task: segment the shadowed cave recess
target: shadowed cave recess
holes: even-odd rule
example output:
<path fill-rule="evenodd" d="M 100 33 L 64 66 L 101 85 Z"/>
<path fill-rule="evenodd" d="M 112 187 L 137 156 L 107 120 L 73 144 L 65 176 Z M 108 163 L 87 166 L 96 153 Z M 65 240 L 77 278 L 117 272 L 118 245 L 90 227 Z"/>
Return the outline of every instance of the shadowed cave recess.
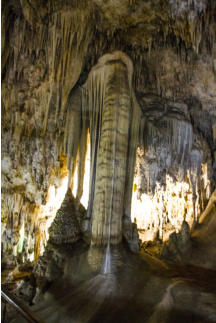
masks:
<path fill-rule="evenodd" d="M 140 322 L 159 323 L 188 322 L 207 323 L 216 322 L 216 61 L 216 2 L 212 0 L 90 0 L 3 0 L 2 5 L 2 158 L 1 231 L 2 287 L 14 295 L 44 322 L 67 323 Z M 11 306 L 7 305 L 5 322 L 26 322 Z"/>

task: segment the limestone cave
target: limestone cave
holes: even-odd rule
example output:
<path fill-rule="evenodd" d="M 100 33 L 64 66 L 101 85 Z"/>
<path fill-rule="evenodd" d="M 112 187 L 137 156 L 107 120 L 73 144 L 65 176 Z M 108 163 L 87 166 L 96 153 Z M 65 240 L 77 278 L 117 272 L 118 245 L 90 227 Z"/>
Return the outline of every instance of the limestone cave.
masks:
<path fill-rule="evenodd" d="M 1 9 L 1 182 L 2 186 L 1 197 L 1 314 L 3 323 L 41 322 L 52 323 L 211 323 L 216 322 L 216 0 L 2 0 Z"/>

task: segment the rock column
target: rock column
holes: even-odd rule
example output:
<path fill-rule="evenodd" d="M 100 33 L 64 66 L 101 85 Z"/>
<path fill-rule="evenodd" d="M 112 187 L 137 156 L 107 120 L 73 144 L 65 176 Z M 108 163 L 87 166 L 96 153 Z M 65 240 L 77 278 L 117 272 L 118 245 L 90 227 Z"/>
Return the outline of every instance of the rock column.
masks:
<path fill-rule="evenodd" d="M 111 55 L 106 55 L 100 60 L 98 65 L 91 71 L 87 83 L 89 95 L 90 119 L 91 149 L 92 153 L 91 160 L 91 194 L 89 202 L 89 211 L 92 217 L 92 244 L 100 245 L 104 245 L 108 243 L 117 244 L 122 240 L 122 219 L 124 212 L 124 202 L 126 194 L 129 174 L 129 164 L 134 162 L 133 156 L 130 156 L 132 139 L 130 141 L 131 133 L 131 126 L 133 106 L 131 96 L 131 84 L 132 64 L 127 56 L 122 53 L 118 52 Z"/>

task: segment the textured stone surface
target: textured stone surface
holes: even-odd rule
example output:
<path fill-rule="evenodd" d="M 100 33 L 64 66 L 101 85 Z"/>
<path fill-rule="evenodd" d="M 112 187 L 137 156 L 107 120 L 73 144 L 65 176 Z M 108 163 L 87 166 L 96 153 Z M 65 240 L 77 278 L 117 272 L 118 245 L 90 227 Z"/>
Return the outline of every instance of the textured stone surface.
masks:
<path fill-rule="evenodd" d="M 183 222 L 181 230 L 178 234 L 174 233 L 170 234 L 169 240 L 164 246 L 161 254 L 162 258 L 183 263 L 192 264 L 199 267 L 202 267 L 214 270 L 216 269 L 216 243 L 215 239 L 216 217 L 216 209 L 215 205 L 216 191 L 214 191 L 205 210 L 202 214 L 200 218 L 200 223 L 190 232 L 187 222 Z"/>
<path fill-rule="evenodd" d="M 141 231 L 139 236 L 144 240 L 152 240 L 159 233 L 160 239 L 166 240 L 172 230 L 180 230 L 183 221 L 185 220 L 189 223 L 190 227 L 196 222 L 206 205 L 210 196 L 214 183 L 211 178 L 214 176 L 212 156 L 208 141 L 194 128 L 189 115 L 189 105 L 179 102 L 162 101 L 159 97 L 151 95 L 143 95 L 140 99 L 140 103 L 143 112 L 142 129 L 139 146 L 137 152 L 134 182 L 134 190 L 132 202 L 132 217 Z"/>
<path fill-rule="evenodd" d="M 215 188 L 216 166 L 216 6 L 215 0 L 124 0 L 2 0 L 2 240 L 3 266 L 10 270 L 8 282 L 22 274 L 20 264 L 29 261 L 34 268 L 32 276 L 20 288 L 24 300 L 42 300 L 39 312 L 46 322 L 52 321 L 149 322 L 215 322 L 215 271 L 216 267 L 215 224 L 215 193 L 210 197 Z M 169 263 L 141 254 L 131 254 L 123 245 L 101 248 L 89 245 L 91 241 L 101 244 L 108 242 L 108 224 L 106 212 L 114 209 L 110 232 L 114 243 L 121 241 L 122 235 L 132 251 L 138 251 L 138 237 L 158 251 L 170 234 L 161 254 Z M 88 185 L 90 197 L 87 211 L 78 206 Z M 87 153 L 91 149 L 90 172 L 86 175 Z M 108 256 L 112 276 L 103 270 Z M 141 112 L 129 113 L 129 108 L 139 107 Z M 106 129 L 102 116 L 110 128 L 106 136 L 102 131 Z M 132 222 L 130 217 L 132 188 L 133 184 L 132 211 Z M 105 196 L 94 200 L 94 192 Z M 136 145 L 135 177 L 133 179 L 135 150 Z M 104 145 L 113 150 L 105 153 Z M 118 137 L 121 131 L 124 135 L 122 140 Z M 115 191 L 111 192 L 113 178 Z M 106 83 L 107 75 L 113 79 Z M 16 314 L 13 322 L 19 322 Z M 118 144 L 113 143 L 116 135 Z M 81 236 L 88 244 L 80 241 Z M 99 165 L 105 161 L 106 167 Z M 114 160 L 114 173 L 111 165 Z M 116 146 L 119 154 L 114 153 Z M 178 262 L 175 266 L 169 262 Z M 71 196 L 72 190 L 76 199 Z"/>
<path fill-rule="evenodd" d="M 131 223 L 131 221 L 127 216 L 123 217 L 123 236 L 127 243 L 128 243 L 130 250 L 134 252 L 138 252 L 139 250 L 139 237 L 137 229 L 137 225 L 135 223 Z"/>
<path fill-rule="evenodd" d="M 138 128 L 139 124 L 138 115 L 140 111 L 133 99 L 133 91 L 131 82 L 133 70 L 132 63 L 126 55 L 120 52 L 114 52 L 113 54 L 103 56 L 92 70 L 90 74 L 87 82 L 89 101 L 89 110 L 93 115 L 90 119 L 90 131 L 92 143 L 91 147 L 92 153 L 92 174 L 90 182 L 92 189 L 89 205 L 89 212 L 92 217 L 92 243 L 100 245 L 107 244 L 108 241 L 114 244 L 121 242 L 122 236 L 122 218 L 125 213 L 129 218 L 131 213 L 127 214 L 130 204 L 132 188 L 133 169 L 135 157 L 136 141 L 136 137 L 138 137 Z"/>
<path fill-rule="evenodd" d="M 68 189 L 63 202 L 60 208 L 57 212 L 56 216 L 52 224 L 49 229 L 49 241 L 54 244 L 74 243 L 80 239 L 81 237 L 82 220 L 85 218 L 85 209 L 81 206 L 79 207 L 74 198 L 70 189 Z"/>
<path fill-rule="evenodd" d="M 187 257 L 191 257 L 191 251 L 190 228 L 187 222 L 185 220 L 182 224 L 182 225 L 181 229 L 179 233 L 174 232 L 169 236 L 169 240 L 167 244 L 164 245 L 162 251 L 161 256 L 170 260 L 174 260 L 180 262 L 184 262 L 185 258 L 185 254 L 187 254 Z"/>
<path fill-rule="evenodd" d="M 37 0 L 26 1 L 10 0 L 2 2 L 2 222 L 3 252 L 10 263 L 30 259 L 35 259 L 43 252 L 48 236 L 48 228 L 63 200 L 67 187 L 68 172 L 73 173 L 71 166 L 71 156 L 83 163 L 84 148 L 75 157 L 66 147 L 70 146 L 71 140 L 77 134 L 78 140 L 74 143 L 85 148 L 85 135 L 79 137 L 81 125 L 83 134 L 86 128 L 84 123 L 86 111 L 83 103 L 79 122 L 73 124 L 73 117 L 71 112 L 78 103 L 75 99 L 74 93 L 79 86 L 84 84 L 91 69 L 102 55 L 118 50 L 122 51 L 130 57 L 134 66 L 134 73 L 132 84 L 146 119 L 154 119 L 155 127 L 161 127 L 160 118 L 166 121 L 170 120 L 170 115 L 164 113 L 162 108 L 170 110 L 173 119 L 179 118 L 179 113 L 185 115 L 180 119 L 193 127 L 193 132 L 198 140 L 196 156 L 204 152 L 204 159 L 209 146 L 211 157 L 207 160 L 213 167 L 216 144 L 215 120 L 216 102 L 215 62 L 216 58 L 215 35 L 215 2 L 203 0 L 184 1 L 105 1 L 71 1 L 61 0 L 49 1 Z M 202 211 L 208 201 L 206 189 L 198 185 L 198 205 Z M 156 185 L 156 178 L 150 174 L 152 186 Z M 207 178 L 214 187 L 214 171 L 212 177 Z M 82 185 L 79 185 L 78 198 L 82 196 Z M 83 96 L 79 103 L 84 102 L 85 89 L 79 95 Z M 160 160 L 162 172 L 165 161 L 161 156 Z M 56 206 L 50 204 L 51 200 L 59 201 Z M 157 192 L 149 197 L 157 199 Z M 154 111 L 155 117 L 146 110 Z M 68 136 L 68 123 L 71 125 Z M 204 162 L 201 157 L 199 165 Z"/>
<path fill-rule="evenodd" d="M 189 322 L 208 322 L 215 321 L 216 317 L 215 304 L 216 306 L 216 299 L 215 294 L 208 291 L 201 287 L 196 288 L 185 281 L 181 280 L 175 282 L 168 287 L 160 303 L 156 307 L 154 313 L 148 322 L 151 323 L 155 322 L 156 323 L 162 322 L 166 323 L 177 322 L 182 322 L 182 320 L 186 320 Z"/>

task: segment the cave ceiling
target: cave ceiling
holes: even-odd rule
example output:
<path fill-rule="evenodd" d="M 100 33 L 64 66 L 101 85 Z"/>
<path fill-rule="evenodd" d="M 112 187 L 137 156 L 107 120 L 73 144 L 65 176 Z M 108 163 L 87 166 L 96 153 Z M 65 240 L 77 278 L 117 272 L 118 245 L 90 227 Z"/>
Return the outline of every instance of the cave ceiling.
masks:
<path fill-rule="evenodd" d="M 211 0 L 195 0 L 191 1 L 185 0 L 180 1 L 168 0 L 147 1 L 131 0 L 132 1 L 110 0 L 104 1 L 100 0 L 86 1 L 61 1 L 11 0 L 3 3 L 3 26 L 6 29 L 6 35 L 11 30 L 13 25 L 18 17 L 24 17 L 31 27 L 35 29 L 42 25 L 52 28 L 54 23 L 53 16 L 63 14 L 66 16 L 70 16 L 74 23 L 79 25 L 88 24 L 88 29 L 92 30 L 91 38 L 98 50 L 103 51 L 103 46 L 114 46 L 124 49 L 132 47 L 135 52 L 144 51 L 153 47 L 159 47 L 163 44 L 171 42 L 174 45 L 183 46 L 187 49 L 194 49 L 197 53 L 204 34 L 207 48 L 213 50 L 213 45 L 215 38 L 215 2 Z M 95 53 L 90 53 L 97 55 L 97 51 L 95 47 Z"/>

